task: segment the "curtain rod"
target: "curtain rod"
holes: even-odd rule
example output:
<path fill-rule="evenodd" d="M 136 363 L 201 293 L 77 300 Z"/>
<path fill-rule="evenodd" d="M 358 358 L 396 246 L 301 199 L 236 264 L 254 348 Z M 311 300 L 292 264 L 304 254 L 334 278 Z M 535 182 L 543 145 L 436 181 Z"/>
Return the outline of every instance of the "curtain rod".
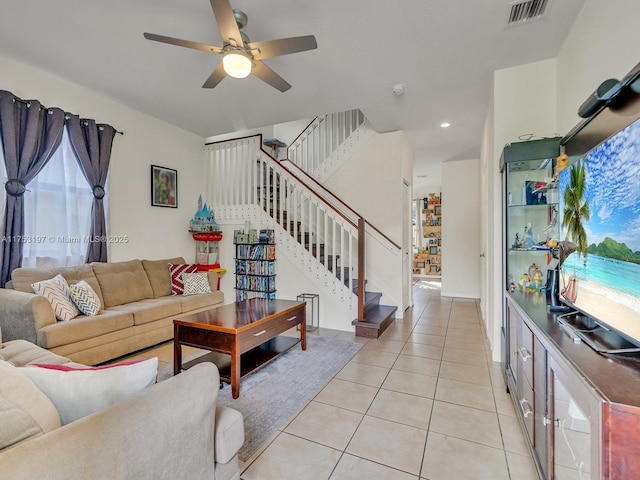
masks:
<path fill-rule="evenodd" d="M 30 106 L 31 102 L 30 100 L 24 100 L 19 98 L 14 95 L 14 101 L 16 101 L 28 105 L 26 106 Z M 40 103 L 40 108 L 48 111 L 51 110 L 51 109 L 41 104 Z M 120 131 L 119 131 L 113 127 L 115 131 L 115 133 L 122 135 L 124 135 L 124 132 Z M 65 119 L 66 121 L 69 117 L 66 115 L 66 111 L 65 114 Z"/>

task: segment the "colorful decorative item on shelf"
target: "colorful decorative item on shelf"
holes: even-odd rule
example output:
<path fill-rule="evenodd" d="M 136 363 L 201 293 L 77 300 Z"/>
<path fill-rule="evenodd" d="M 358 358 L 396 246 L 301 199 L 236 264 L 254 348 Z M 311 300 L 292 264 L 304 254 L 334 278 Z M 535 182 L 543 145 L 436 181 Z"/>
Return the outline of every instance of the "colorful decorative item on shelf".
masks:
<path fill-rule="evenodd" d="M 543 286 L 543 275 L 541 269 L 534 262 L 529 268 L 528 274 L 530 278 L 530 286 L 533 291 L 539 291 Z"/>
<path fill-rule="evenodd" d="M 528 273 L 525 272 L 519 279 L 518 285 L 520 291 L 526 291 L 530 287 L 531 279 Z"/>
<path fill-rule="evenodd" d="M 533 235 L 531 223 L 528 223 L 525 227 L 526 246 L 531 249 L 536 245 L 536 243 Z"/>
<path fill-rule="evenodd" d="M 198 203 L 198 209 L 194 216 L 190 221 L 190 232 L 215 232 L 220 230 L 215 220 L 213 208 L 212 209 L 202 202 L 202 196 L 199 196 Z"/>

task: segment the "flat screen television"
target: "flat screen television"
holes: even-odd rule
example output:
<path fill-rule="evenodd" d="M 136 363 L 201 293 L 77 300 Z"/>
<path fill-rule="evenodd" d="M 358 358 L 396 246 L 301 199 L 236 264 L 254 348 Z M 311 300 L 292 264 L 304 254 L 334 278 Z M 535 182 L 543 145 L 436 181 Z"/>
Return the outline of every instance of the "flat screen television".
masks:
<path fill-rule="evenodd" d="M 561 224 L 560 240 L 564 240 L 569 232 L 568 240 L 578 243 L 572 232 L 580 228 L 585 238 L 586 256 L 577 251 L 568 256 L 560 267 L 560 279 L 561 301 L 589 317 L 597 324 L 613 330 L 636 345 L 640 345 L 640 118 L 601 143 L 561 171 L 558 176 L 560 204 L 559 209 Z M 581 167 L 585 169 L 582 180 L 577 175 L 572 184 L 571 177 Z M 583 183 L 584 194 L 578 199 L 576 185 Z M 582 209 L 579 216 L 573 213 L 577 202 Z"/>

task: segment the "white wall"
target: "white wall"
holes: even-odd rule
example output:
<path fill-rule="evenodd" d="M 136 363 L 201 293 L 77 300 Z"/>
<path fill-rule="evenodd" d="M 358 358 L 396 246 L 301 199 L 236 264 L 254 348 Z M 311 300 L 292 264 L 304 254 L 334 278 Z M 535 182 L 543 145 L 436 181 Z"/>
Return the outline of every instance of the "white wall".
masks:
<path fill-rule="evenodd" d="M 399 131 L 375 135 L 356 150 L 352 156 L 325 182 L 325 186 L 398 245 L 402 244 L 403 215 L 412 215 L 403 203 L 403 180 L 411 179 L 413 160 L 413 150 L 404 132 Z M 407 307 L 402 302 L 402 255 L 398 254 L 386 261 L 376 263 L 374 267 L 367 270 L 367 279 L 372 290 L 378 285 L 382 291 L 388 292 L 387 297 L 383 296 L 382 303 L 397 305 L 400 311 Z M 383 244 L 369 245 L 370 237 L 367 237 L 367 257 L 379 247 L 384 251 Z M 366 177 L 366 183 L 360 180 Z"/>
<path fill-rule="evenodd" d="M 480 225 L 480 162 L 478 159 L 444 162 L 442 168 L 442 296 L 473 298 L 480 298 L 480 256 L 481 248 Z"/>
<path fill-rule="evenodd" d="M 140 258 L 154 259 L 181 256 L 191 260 L 195 250 L 194 243 L 188 232 L 188 222 L 197 209 L 197 198 L 201 190 L 201 175 L 204 139 L 98 95 L 87 89 L 73 84 L 44 72 L 4 57 L 0 57 L 1 88 L 10 91 L 20 98 L 40 100 L 46 106 L 55 107 L 111 125 L 125 134 L 114 137 L 110 168 L 110 234 L 128 236 L 128 243 L 111 244 L 109 260 L 116 261 Z M 172 168 L 178 170 L 178 209 L 150 207 L 150 168 L 152 164 Z"/>
<path fill-rule="evenodd" d="M 586 0 L 584 5 L 569 34 L 558 56 L 558 127 L 564 135 L 579 122 L 577 109 L 590 94 L 605 80 L 611 78 L 621 79 L 625 75 L 640 61 L 640 30 L 638 23 L 640 16 L 640 3 L 636 0 Z"/>
<path fill-rule="evenodd" d="M 496 71 L 494 75 L 493 102 L 490 108 L 492 115 L 487 117 L 488 121 L 494 120 L 486 129 L 483 150 L 487 173 L 488 219 L 487 229 L 486 276 L 488 297 L 486 303 L 486 314 L 485 323 L 494 361 L 500 361 L 501 355 L 500 329 L 502 321 L 503 292 L 502 287 L 502 212 L 501 179 L 499 168 L 499 161 L 502 150 L 507 143 L 520 141 L 519 136 L 529 134 L 548 137 L 554 136 L 557 132 L 556 123 L 557 102 L 556 85 L 556 60 L 553 59 Z M 493 151 L 486 149 L 489 144 L 493 145 Z"/>

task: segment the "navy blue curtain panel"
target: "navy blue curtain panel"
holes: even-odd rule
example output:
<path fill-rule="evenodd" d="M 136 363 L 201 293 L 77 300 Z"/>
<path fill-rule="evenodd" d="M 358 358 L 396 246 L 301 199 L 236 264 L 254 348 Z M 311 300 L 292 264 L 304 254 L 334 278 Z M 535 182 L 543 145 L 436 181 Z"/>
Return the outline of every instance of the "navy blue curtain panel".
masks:
<path fill-rule="evenodd" d="M 8 179 L 4 186 L 7 193 L 4 218 L 4 233 L 2 245 L 3 256 L 0 275 L 0 286 L 4 287 L 14 269 L 21 266 L 24 245 L 19 240 L 24 236 L 24 202 L 23 195 L 28 184 L 41 170 L 61 143 L 65 117 L 64 112 L 58 108 L 45 108 L 36 100 L 23 100 L 14 96 L 11 92 L 0 90 L 0 134 Z"/>

